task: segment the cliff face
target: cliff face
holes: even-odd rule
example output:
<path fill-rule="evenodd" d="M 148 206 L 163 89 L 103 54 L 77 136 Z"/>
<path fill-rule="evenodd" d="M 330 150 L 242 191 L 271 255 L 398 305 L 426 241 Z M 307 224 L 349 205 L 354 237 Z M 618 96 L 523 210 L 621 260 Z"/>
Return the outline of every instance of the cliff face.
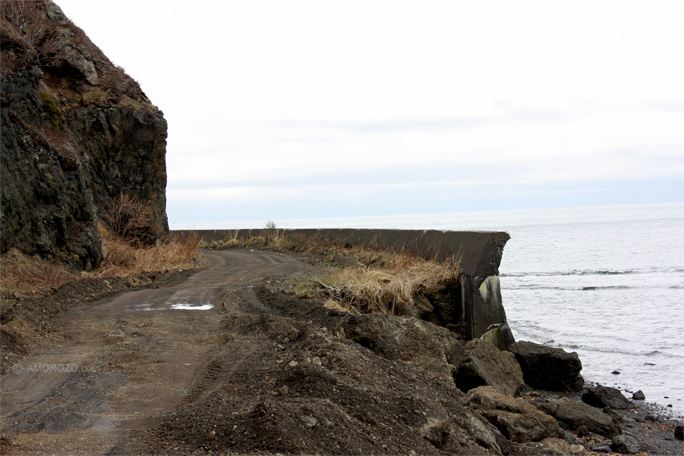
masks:
<path fill-rule="evenodd" d="M 1 109 L 2 135 L 1 152 L 2 224 L 1 230 L 2 252 L 15 247 L 26 253 L 61 259 L 83 268 L 95 267 L 102 259 L 101 239 L 96 226 L 123 193 L 151 207 L 153 215 L 145 234 L 150 242 L 168 232 L 165 195 L 166 179 L 165 153 L 167 127 L 161 111 L 151 104 L 136 82 L 117 67 L 50 1 L 2 1 L 1 5 Z"/>

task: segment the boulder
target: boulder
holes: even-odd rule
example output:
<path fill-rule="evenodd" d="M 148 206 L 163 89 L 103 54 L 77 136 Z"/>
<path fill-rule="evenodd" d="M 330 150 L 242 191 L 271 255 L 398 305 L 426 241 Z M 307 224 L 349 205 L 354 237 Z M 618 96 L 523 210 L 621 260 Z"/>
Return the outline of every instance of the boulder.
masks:
<path fill-rule="evenodd" d="M 674 432 L 674 435 L 675 439 L 680 440 L 684 440 L 684 425 L 676 425 Z"/>
<path fill-rule="evenodd" d="M 646 399 L 645 395 L 642 390 L 637 390 L 639 391 L 634 392 L 632 396 L 633 401 L 634 400 L 638 400 L 642 401 Z"/>
<path fill-rule="evenodd" d="M 635 405 L 627 399 L 618 389 L 610 387 L 598 386 L 588 390 L 588 391 L 581 396 L 581 400 L 585 403 L 598 408 L 603 408 L 608 407 L 612 409 L 627 409 L 631 408 Z"/>
<path fill-rule="evenodd" d="M 490 386 L 482 386 L 469 391 L 467 398 L 467 405 L 477 411 L 496 427 L 505 437 L 516 442 L 523 443 L 537 441 L 552 437 L 559 438 L 563 437 L 564 433 L 556 420 L 547 414 L 542 412 L 533 405 L 522 398 L 516 398 L 500 393 Z"/>
<path fill-rule="evenodd" d="M 614 421 L 612 417 L 594 407 L 581 402 L 569 401 L 547 401 L 536 404 L 537 408 L 543 412 L 553 416 L 563 428 L 572 431 L 583 430 L 608 437 L 612 437 L 618 435 L 620 431 L 619 427 Z"/>
<path fill-rule="evenodd" d="M 523 376 L 521 369 L 512 353 L 498 350 L 492 343 L 486 340 L 479 339 L 470 341 L 466 344 L 466 357 L 462 360 L 454 374 L 454 380 L 458 388 L 465 392 L 480 386 L 487 385 L 504 394 L 512 396 L 517 395 L 524 385 Z"/>
<path fill-rule="evenodd" d="M 502 450 L 500 442 L 504 443 L 505 440 L 496 427 L 490 424 L 486 419 L 476 412 L 470 410 L 465 414 L 466 428 L 469 433 L 478 444 L 483 447 L 491 450 L 498 454 L 502 454 Z"/>
<path fill-rule="evenodd" d="M 465 356 L 465 351 L 457 336 L 447 329 L 414 317 L 400 317 L 372 314 L 351 315 L 343 324 L 344 332 L 347 338 L 364 346 L 387 359 L 415 365 L 434 374 L 446 379 L 450 382 L 452 378 L 452 372 L 450 365 L 458 365 Z"/>
<path fill-rule="evenodd" d="M 641 448 L 639 443 L 634 437 L 625 434 L 621 434 L 614 437 L 611 441 L 610 448 L 614 451 L 621 454 L 634 454 L 639 452 Z"/>
<path fill-rule="evenodd" d="M 584 381 L 580 373 L 582 366 L 580 360 L 576 352 L 569 353 L 562 349 L 550 347 L 526 341 L 520 341 L 509 346 L 508 350 L 514 354 L 522 370 L 525 382 L 533 388 L 556 391 L 581 391 Z"/>

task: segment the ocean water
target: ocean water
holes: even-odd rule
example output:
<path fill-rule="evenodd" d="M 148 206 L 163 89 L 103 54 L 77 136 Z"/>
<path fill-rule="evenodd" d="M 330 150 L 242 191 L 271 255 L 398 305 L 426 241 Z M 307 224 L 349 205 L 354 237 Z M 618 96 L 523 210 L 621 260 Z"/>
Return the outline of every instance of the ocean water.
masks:
<path fill-rule="evenodd" d="M 661 404 L 678 417 L 684 414 L 684 204 L 578 208 L 348 218 L 277 221 L 279 227 L 315 228 L 332 227 L 508 231 L 512 237 L 505 248 L 500 270 L 503 300 L 509 323 L 517 340 L 529 340 L 577 352 L 583 364 L 583 375 L 587 381 L 620 388 L 631 398 L 630 392 L 641 389 L 649 402 Z"/>

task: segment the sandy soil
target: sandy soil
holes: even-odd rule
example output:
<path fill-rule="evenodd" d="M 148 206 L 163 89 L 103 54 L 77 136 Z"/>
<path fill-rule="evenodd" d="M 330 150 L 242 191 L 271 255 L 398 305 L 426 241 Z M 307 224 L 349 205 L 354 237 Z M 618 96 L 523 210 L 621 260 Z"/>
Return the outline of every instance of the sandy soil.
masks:
<path fill-rule="evenodd" d="M 208 263 L 204 269 L 142 284 L 139 288 L 115 294 L 115 287 L 88 294 L 90 302 L 78 307 L 72 295 L 67 306 L 57 292 L 51 304 L 64 311 L 49 319 L 51 325 L 25 355 L 15 355 L 2 377 L 2 454 L 118 455 L 130 454 L 493 454 L 481 421 L 463 405 L 464 396 L 453 383 L 406 362 L 390 361 L 364 346 L 347 340 L 341 328 L 348 315 L 324 308 L 320 302 L 298 299 L 282 291 L 304 275 L 315 275 L 321 268 L 305 259 L 277 252 L 224 250 L 204 252 Z M 650 434 L 654 450 L 661 454 L 682 450 L 680 443 L 672 440 L 669 425 L 645 420 L 634 421 L 634 427 L 655 428 L 664 434 Z M 512 454 L 555 454 L 538 444 L 497 443 Z"/>

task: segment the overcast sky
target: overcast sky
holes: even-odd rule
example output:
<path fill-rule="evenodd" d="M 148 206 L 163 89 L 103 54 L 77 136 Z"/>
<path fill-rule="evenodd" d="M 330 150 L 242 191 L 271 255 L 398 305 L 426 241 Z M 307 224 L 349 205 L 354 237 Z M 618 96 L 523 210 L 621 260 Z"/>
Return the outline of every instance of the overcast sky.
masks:
<path fill-rule="evenodd" d="M 236 222 L 311 218 L 572 206 L 683 202 L 684 192 L 684 1 L 669 1 L 351 1 L 232 1 L 118 0 L 105 3 L 88 0 L 56 0 L 63 10 L 112 60 L 130 74 L 165 115 L 169 125 L 167 156 L 167 210 L 171 227 L 234 226 Z"/>

